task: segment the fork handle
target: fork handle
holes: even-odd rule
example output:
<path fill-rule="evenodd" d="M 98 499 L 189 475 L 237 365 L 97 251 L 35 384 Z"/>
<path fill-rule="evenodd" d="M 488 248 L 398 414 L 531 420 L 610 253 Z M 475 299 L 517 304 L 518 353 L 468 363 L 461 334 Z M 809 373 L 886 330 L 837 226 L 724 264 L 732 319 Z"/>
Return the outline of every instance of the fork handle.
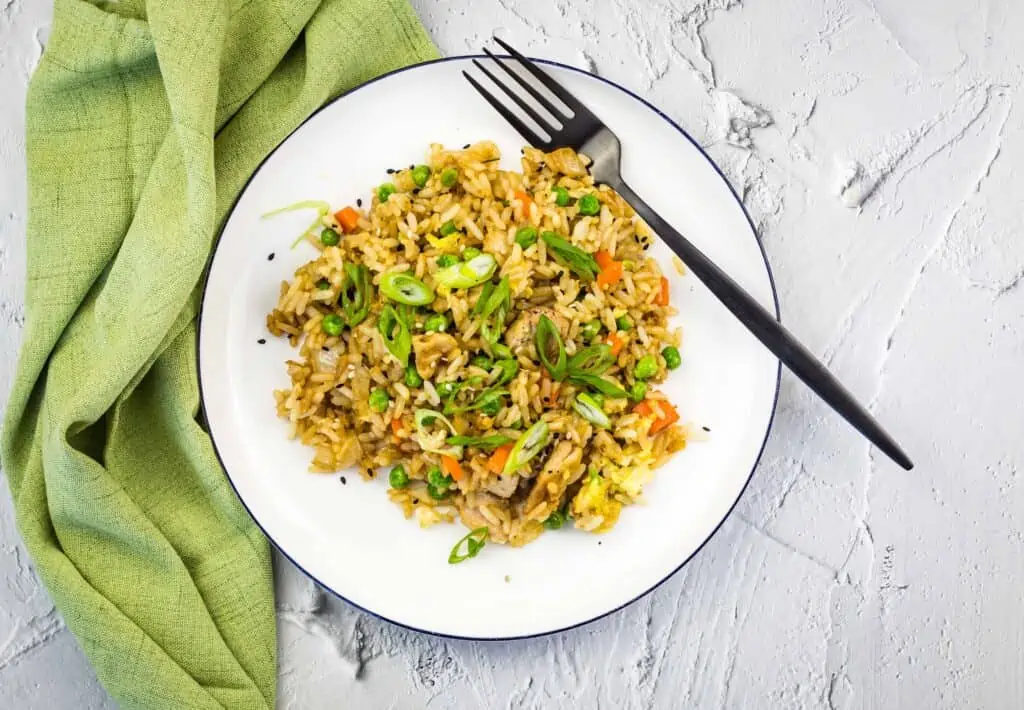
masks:
<path fill-rule="evenodd" d="M 909 458 L 873 417 L 833 375 L 765 308 L 694 245 L 675 229 L 629 187 L 624 181 L 611 185 L 634 209 L 637 213 L 683 261 L 688 268 L 740 321 L 745 327 L 803 382 L 872 443 L 905 470 L 913 469 L 913 464 Z"/>

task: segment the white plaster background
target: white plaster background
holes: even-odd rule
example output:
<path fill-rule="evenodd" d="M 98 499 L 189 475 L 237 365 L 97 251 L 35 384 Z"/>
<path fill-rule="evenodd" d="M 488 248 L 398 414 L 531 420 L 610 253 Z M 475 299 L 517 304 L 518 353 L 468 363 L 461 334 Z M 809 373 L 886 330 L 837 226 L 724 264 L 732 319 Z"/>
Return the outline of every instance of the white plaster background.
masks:
<path fill-rule="evenodd" d="M 1019 473 L 1024 460 L 1024 197 L 1018 180 L 1024 167 L 1024 4 L 1017 0 L 548 0 L 413 0 L 443 53 L 475 51 L 494 28 L 528 52 L 589 68 L 646 96 L 693 133 L 725 170 L 758 224 L 776 275 L 784 319 L 895 431 L 918 465 L 908 474 L 881 459 L 791 377 L 784 377 L 778 417 L 761 465 L 734 515 L 696 560 L 652 594 L 611 618 L 552 638 L 497 644 L 443 641 L 396 629 L 317 592 L 285 562 L 279 563 L 281 708 L 928 708 L 1019 708 L 1024 706 L 1024 494 Z M 38 582 L 18 540 L 6 487 L 0 499 L 0 708 L 99 708 L 114 707 Z M 23 319 L 25 197 L 23 103 L 26 83 L 45 43 L 51 10 L 49 2 L 0 0 L 0 398 L 9 391 Z"/>

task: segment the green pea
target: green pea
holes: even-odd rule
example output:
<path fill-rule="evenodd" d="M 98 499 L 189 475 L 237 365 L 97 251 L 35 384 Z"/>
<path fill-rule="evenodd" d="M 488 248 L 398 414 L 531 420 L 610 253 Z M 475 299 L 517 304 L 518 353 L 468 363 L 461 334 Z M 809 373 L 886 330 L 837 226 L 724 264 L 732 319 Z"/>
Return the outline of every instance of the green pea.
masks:
<path fill-rule="evenodd" d="M 605 400 L 605 396 L 598 392 L 594 392 L 589 394 L 590 398 L 596 403 L 598 407 L 603 408 Z"/>
<path fill-rule="evenodd" d="M 551 191 L 555 194 L 555 201 L 556 205 L 564 207 L 570 204 L 570 198 L 568 190 L 561 186 L 554 186 Z"/>
<path fill-rule="evenodd" d="M 404 381 L 407 386 L 412 387 L 419 387 L 423 385 L 423 380 L 416 369 L 413 363 L 410 362 L 406 368 L 404 376 Z"/>
<path fill-rule="evenodd" d="M 518 228 L 515 237 L 515 241 L 524 250 L 536 243 L 538 237 L 536 228 L 529 226 Z"/>
<path fill-rule="evenodd" d="M 489 372 L 494 366 L 494 361 L 485 355 L 478 355 L 471 360 L 470 364 L 483 369 Z"/>
<path fill-rule="evenodd" d="M 593 216 L 598 214 L 601 208 L 600 203 L 596 195 L 592 193 L 590 193 L 580 198 L 578 205 L 579 214 L 587 216 Z"/>
<path fill-rule="evenodd" d="M 442 473 L 441 469 L 437 466 L 433 466 L 428 471 L 428 477 L 427 475 L 428 484 L 440 490 L 444 490 L 450 487 L 455 481 L 449 476 Z"/>
<path fill-rule="evenodd" d="M 378 201 L 382 203 L 387 201 L 391 194 L 396 193 L 396 186 L 392 183 L 383 183 L 378 187 L 377 192 Z"/>
<path fill-rule="evenodd" d="M 383 413 L 388 407 L 390 399 L 386 391 L 377 387 L 370 394 L 368 400 L 369 405 L 372 410 L 378 413 Z"/>
<path fill-rule="evenodd" d="M 634 401 L 642 401 L 646 395 L 648 387 L 647 383 L 642 381 L 636 381 L 629 389 L 629 397 Z"/>
<path fill-rule="evenodd" d="M 681 364 L 681 356 L 679 350 L 673 346 L 667 346 L 662 351 L 662 355 L 665 361 L 667 369 L 672 370 L 678 368 Z"/>
<path fill-rule="evenodd" d="M 566 520 L 565 514 L 558 510 L 555 510 L 543 523 L 544 527 L 549 530 L 556 530 L 561 528 L 565 524 Z"/>
<path fill-rule="evenodd" d="M 633 324 L 632 320 L 628 316 L 624 315 L 620 316 L 615 320 L 617 329 L 621 331 L 626 331 L 632 328 Z"/>
<path fill-rule="evenodd" d="M 325 246 L 337 246 L 340 242 L 340 235 L 331 228 L 324 228 L 320 235 L 320 241 Z"/>
<path fill-rule="evenodd" d="M 409 477 L 403 465 L 396 465 L 389 473 L 389 482 L 391 487 L 397 489 L 405 488 L 409 482 Z"/>
<path fill-rule="evenodd" d="M 462 256 L 463 260 L 468 261 L 478 256 L 482 253 L 480 249 L 475 247 L 468 247 L 463 250 Z"/>
<path fill-rule="evenodd" d="M 324 317 L 321 323 L 321 328 L 324 333 L 330 336 L 338 336 L 342 331 L 344 323 L 341 317 L 336 314 L 332 313 L 325 316 Z"/>
<path fill-rule="evenodd" d="M 458 383 L 454 382 L 443 382 L 436 385 L 436 390 L 439 396 L 443 398 L 447 398 L 453 396 L 459 389 Z"/>
<path fill-rule="evenodd" d="M 411 172 L 411 177 L 413 182 L 417 187 L 422 188 L 426 183 L 431 173 L 431 169 L 426 165 L 416 165 Z"/>
<path fill-rule="evenodd" d="M 330 282 L 326 279 L 320 279 L 316 284 L 316 288 L 319 290 L 328 290 L 331 286 Z"/>
<path fill-rule="evenodd" d="M 585 342 L 591 342 L 600 332 L 602 328 L 602 323 L 598 320 L 592 320 L 583 325 L 580 330 L 580 335 Z"/>
<path fill-rule="evenodd" d="M 638 362 L 634 370 L 634 376 L 640 380 L 646 380 L 657 374 L 658 366 L 657 361 L 654 355 L 645 355 Z"/>
<path fill-rule="evenodd" d="M 459 258 L 457 256 L 450 254 L 445 254 L 438 257 L 437 262 L 438 266 L 444 268 L 451 266 L 459 262 Z"/>
<path fill-rule="evenodd" d="M 447 489 L 438 489 L 437 487 L 428 484 L 427 489 L 428 493 L 430 497 L 436 500 L 442 500 L 448 497 L 449 493 Z"/>
<path fill-rule="evenodd" d="M 503 405 L 499 397 L 486 402 L 480 407 L 480 411 L 484 414 L 491 417 L 496 416 L 500 411 Z"/>
<path fill-rule="evenodd" d="M 512 359 L 502 359 L 494 363 L 499 368 L 501 372 L 495 384 L 499 386 L 506 384 L 512 380 L 518 373 L 519 369 L 519 365 L 517 361 Z"/>
<path fill-rule="evenodd" d="M 433 314 L 424 320 L 424 330 L 427 332 L 445 332 L 449 326 L 447 315 L 443 314 Z"/>
<path fill-rule="evenodd" d="M 446 188 L 450 188 L 455 185 L 459 177 L 458 171 L 454 168 L 447 168 L 442 171 L 440 178 L 442 186 Z"/>
<path fill-rule="evenodd" d="M 458 231 L 456 226 L 453 220 L 448 220 L 439 227 L 439 234 L 443 237 L 448 236 Z"/>

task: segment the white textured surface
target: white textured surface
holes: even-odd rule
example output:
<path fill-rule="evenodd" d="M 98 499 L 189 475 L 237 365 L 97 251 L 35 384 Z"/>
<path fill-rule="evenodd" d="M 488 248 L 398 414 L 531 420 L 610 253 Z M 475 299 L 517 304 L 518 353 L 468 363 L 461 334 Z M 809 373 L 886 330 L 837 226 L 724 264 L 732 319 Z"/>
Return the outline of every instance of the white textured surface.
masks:
<path fill-rule="evenodd" d="M 784 378 L 779 413 L 764 459 L 735 514 L 691 564 L 647 598 L 603 621 L 556 637 L 502 644 L 443 641 L 395 629 L 320 594 L 286 563 L 279 564 L 281 707 L 570 708 L 1017 708 L 1024 705 L 1024 536 L 1024 494 L 1019 479 L 1024 418 L 1024 199 L 1017 179 L 1024 164 L 1022 97 L 1024 6 L 1017 0 L 820 0 L 679 0 L 528 3 L 524 0 L 413 1 L 443 53 L 476 50 L 493 28 L 526 50 L 596 71 L 643 94 L 690 130 L 724 168 L 760 227 L 777 278 L 784 319 L 887 422 L 918 464 L 907 474 L 880 458 L 790 377 Z M 7 493 L 0 497 L 0 708 L 113 707 L 38 583 L 16 536 Z M 23 318 L 25 192 L 22 96 L 48 31 L 48 4 L 0 0 L 0 394 L 8 391 Z"/>

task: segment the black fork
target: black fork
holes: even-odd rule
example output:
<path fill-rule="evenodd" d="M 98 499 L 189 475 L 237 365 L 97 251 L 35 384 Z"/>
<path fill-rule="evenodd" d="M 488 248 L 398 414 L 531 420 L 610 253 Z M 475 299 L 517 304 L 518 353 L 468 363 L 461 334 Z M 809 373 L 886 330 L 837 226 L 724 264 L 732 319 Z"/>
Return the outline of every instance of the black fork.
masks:
<path fill-rule="evenodd" d="M 545 139 L 522 120 L 467 72 L 462 73 L 476 90 L 534 147 L 546 151 L 565 146 L 585 154 L 592 160 L 591 173 L 595 181 L 614 188 L 709 289 L 768 349 L 814 392 L 892 460 L 908 471 L 914 466 L 910 459 L 872 416 L 818 360 L 769 312 L 695 246 L 661 217 L 626 184 L 620 173 L 621 145 L 616 135 L 581 102 L 543 70 L 501 39 L 494 37 L 495 41 L 569 109 L 568 113 L 485 48 L 485 52 L 507 78 L 503 81 L 474 58 L 473 63 L 549 136 Z M 526 94 L 558 121 L 554 123 L 536 110 L 522 97 Z"/>

